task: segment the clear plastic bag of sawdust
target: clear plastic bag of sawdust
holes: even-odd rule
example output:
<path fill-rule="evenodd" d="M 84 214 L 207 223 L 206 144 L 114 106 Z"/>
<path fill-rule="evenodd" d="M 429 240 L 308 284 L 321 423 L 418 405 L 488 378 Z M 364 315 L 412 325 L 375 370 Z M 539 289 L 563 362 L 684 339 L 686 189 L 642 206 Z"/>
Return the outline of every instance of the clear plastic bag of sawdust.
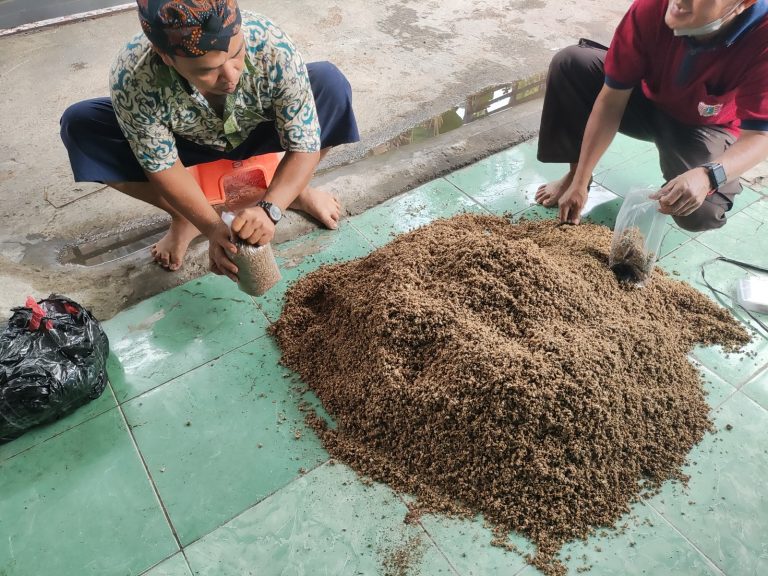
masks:
<path fill-rule="evenodd" d="M 253 245 L 239 239 L 231 232 L 231 237 L 238 250 L 237 254 L 227 254 L 238 268 L 238 287 L 244 292 L 252 296 L 262 296 L 281 280 L 281 275 L 270 244 L 260 245 Z M 235 217 L 233 212 L 225 212 L 220 215 L 231 231 L 231 225 Z"/>
<path fill-rule="evenodd" d="M 659 202 L 648 197 L 658 190 L 654 188 L 635 188 L 628 193 L 618 214 L 613 235 L 609 260 L 609 265 L 619 281 L 625 283 L 640 287 L 644 286 L 650 279 L 659 253 L 665 230 L 666 216 L 659 211 Z"/>

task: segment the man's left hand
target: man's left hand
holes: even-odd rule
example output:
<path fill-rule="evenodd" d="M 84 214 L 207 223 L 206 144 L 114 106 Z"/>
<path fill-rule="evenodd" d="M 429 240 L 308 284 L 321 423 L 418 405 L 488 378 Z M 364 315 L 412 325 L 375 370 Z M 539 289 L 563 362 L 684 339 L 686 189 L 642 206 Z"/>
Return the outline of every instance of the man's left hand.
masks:
<path fill-rule="evenodd" d="M 699 208 L 703 203 L 711 189 L 709 175 L 706 168 L 697 167 L 682 174 L 671 180 L 657 192 L 651 195 L 650 199 L 659 200 L 661 213 L 680 217 L 688 216 Z"/>
<path fill-rule="evenodd" d="M 249 244 L 258 245 L 263 245 L 268 243 L 273 239 L 275 232 L 275 225 L 266 213 L 260 206 L 253 208 L 248 208 L 238 212 L 231 226 L 232 231 L 241 239 Z"/>

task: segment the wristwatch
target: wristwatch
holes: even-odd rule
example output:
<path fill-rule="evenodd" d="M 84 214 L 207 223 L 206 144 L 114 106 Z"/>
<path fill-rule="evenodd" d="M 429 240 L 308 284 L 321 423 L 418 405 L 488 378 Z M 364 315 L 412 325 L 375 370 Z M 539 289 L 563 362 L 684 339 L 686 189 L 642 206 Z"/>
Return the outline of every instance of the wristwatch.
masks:
<path fill-rule="evenodd" d="M 281 219 L 283 215 L 281 209 L 277 206 L 267 201 L 262 201 L 256 202 L 256 205 L 264 209 L 268 216 L 274 224 L 277 224 Z"/>
<path fill-rule="evenodd" d="M 723 167 L 720 163 L 712 162 L 701 165 L 707 169 L 710 181 L 712 192 L 716 191 L 727 182 L 727 176 Z"/>

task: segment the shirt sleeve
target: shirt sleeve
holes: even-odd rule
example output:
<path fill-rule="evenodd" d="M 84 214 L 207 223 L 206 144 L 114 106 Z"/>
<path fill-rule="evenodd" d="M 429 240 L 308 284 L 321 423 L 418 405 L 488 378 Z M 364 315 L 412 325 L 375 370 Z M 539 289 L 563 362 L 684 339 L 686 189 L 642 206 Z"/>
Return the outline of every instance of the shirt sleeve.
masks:
<path fill-rule="evenodd" d="M 753 61 L 756 65 L 749 67 L 748 76 L 738 89 L 736 95 L 737 116 L 741 121 L 740 127 L 745 130 L 768 131 L 768 47 L 765 47 L 762 51 Z"/>
<path fill-rule="evenodd" d="M 305 63 L 290 39 L 273 25 L 270 29 L 271 42 L 270 59 L 268 66 L 269 77 L 272 82 L 272 92 L 276 126 L 281 145 L 286 151 L 301 152 L 316 152 L 321 150 L 321 132 L 313 93 Z"/>
<path fill-rule="evenodd" d="M 138 57 L 129 44 L 129 48 L 119 56 L 112 68 L 110 76 L 111 97 L 118 123 L 140 165 L 146 172 L 155 173 L 172 167 L 179 158 L 174 135 L 163 119 L 165 114 L 162 95 L 157 87 L 152 87 L 151 74 L 148 70 L 149 66 L 143 59 L 150 56 Z"/>
<path fill-rule="evenodd" d="M 645 48 L 655 35 L 660 23 L 663 26 L 663 12 L 659 23 L 659 4 L 666 6 L 667 2 L 660 0 L 635 0 L 619 24 L 615 32 L 605 60 L 605 82 L 609 87 L 622 90 L 631 89 L 637 86 L 646 75 L 648 64 L 648 52 Z"/>

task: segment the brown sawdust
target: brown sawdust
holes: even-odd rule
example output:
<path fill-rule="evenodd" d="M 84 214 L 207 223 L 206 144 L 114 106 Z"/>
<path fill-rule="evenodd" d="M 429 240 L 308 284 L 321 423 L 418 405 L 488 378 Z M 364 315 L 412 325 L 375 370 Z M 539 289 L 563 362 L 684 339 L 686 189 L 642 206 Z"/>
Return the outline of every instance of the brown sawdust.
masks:
<path fill-rule="evenodd" d="M 733 350 L 750 339 L 745 330 L 725 311 L 688 286 L 656 272 L 644 290 L 632 290 L 618 282 L 608 266 L 611 231 L 601 226 L 558 227 L 552 222 L 525 222 L 514 226 L 500 217 L 463 215 L 423 227 L 356 261 L 324 267 L 297 282 L 287 295 L 283 315 L 273 327 L 286 363 L 315 391 L 337 426 L 330 429 L 318 415 L 307 416 L 331 455 L 364 475 L 418 497 L 410 512 L 483 513 L 502 545 L 510 530 L 527 535 L 537 546 L 536 555 L 527 559 L 550 576 L 566 573 L 557 553 L 564 542 L 586 537 L 598 527 L 614 525 L 638 497 L 669 479 L 684 479 L 681 470 L 687 454 L 711 427 L 700 377 L 686 356 L 695 344 L 721 344 Z"/>

